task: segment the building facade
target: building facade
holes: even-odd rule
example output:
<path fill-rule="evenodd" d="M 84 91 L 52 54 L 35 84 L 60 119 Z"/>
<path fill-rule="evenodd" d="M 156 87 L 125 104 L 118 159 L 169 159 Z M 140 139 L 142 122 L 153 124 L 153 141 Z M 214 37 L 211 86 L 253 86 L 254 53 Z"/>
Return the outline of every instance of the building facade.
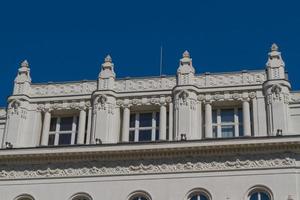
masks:
<path fill-rule="evenodd" d="M 183 200 L 300 200 L 300 92 L 293 91 L 285 70 L 285 64 L 276 44 L 272 44 L 265 69 L 253 71 L 196 74 L 189 52 L 185 51 L 179 63 L 176 76 L 167 76 L 117 79 L 111 56 L 106 57 L 96 81 L 79 81 L 60 83 L 32 83 L 28 61 L 22 62 L 15 79 L 13 93 L 8 99 L 8 107 L 0 110 L 0 200 L 100 200 L 104 199 L 117 200 L 160 200 L 164 199 Z"/>

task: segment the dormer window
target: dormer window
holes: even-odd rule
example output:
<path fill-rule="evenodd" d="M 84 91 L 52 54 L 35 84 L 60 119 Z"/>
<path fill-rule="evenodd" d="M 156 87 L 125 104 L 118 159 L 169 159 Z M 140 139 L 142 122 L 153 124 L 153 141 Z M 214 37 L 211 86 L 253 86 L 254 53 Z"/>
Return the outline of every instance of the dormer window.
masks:
<path fill-rule="evenodd" d="M 78 116 L 66 116 L 64 117 L 53 117 L 52 116 L 50 125 L 49 136 L 48 145 L 65 145 L 76 144 L 77 133 L 78 129 Z"/>

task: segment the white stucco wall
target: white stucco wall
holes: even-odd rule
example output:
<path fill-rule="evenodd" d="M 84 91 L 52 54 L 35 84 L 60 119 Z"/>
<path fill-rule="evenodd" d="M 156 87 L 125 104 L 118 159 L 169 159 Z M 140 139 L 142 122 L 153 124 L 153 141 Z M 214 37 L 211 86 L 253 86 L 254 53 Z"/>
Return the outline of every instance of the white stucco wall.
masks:
<path fill-rule="evenodd" d="M 254 186 L 261 185 L 265 186 L 271 190 L 275 200 L 286 200 L 290 194 L 295 200 L 299 198 L 299 191 L 296 190 L 300 188 L 299 181 L 299 170 L 291 169 L 280 169 L 276 170 L 255 170 L 247 171 L 225 172 L 191 173 L 151 175 L 120 176 L 110 177 L 80 178 L 56 179 L 13 181 L 0 181 L 0 194 L 1 199 L 12 200 L 17 196 L 23 193 L 31 194 L 35 199 L 42 200 L 51 200 L 56 199 L 63 200 L 67 200 L 73 195 L 79 192 L 84 192 L 90 194 L 94 200 L 108 199 L 113 200 L 127 200 L 129 194 L 135 191 L 145 191 L 150 194 L 153 200 L 161 200 L 165 199 L 180 200 L 185 200 L 190 190 L 197 188 L 202 188 L 208 191 L 214 200 L 221 199 L 245 200 L 247 196 L 247 192 Z"/>
<path fill-rule="evenodd" d="M 294 134 L 300 133 L 300 104 L 292 104 L 294 105 L 290 105 L 290 110 L 291 126 L 291 132 Z"/>
<path fill-rule="evenodd" d="M 5 123 L 0 123 L 0 149 L 2 147 L 3 137 L 4 137 Z"/>

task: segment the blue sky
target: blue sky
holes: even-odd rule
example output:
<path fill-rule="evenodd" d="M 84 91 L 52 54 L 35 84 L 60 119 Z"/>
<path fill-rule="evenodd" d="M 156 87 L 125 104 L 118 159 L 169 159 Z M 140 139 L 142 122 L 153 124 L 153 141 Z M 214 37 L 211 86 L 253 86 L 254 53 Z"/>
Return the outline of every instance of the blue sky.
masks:
<path fill-rule="evenodd" d="M 233 71 L 247 69 L 264 69 L 269 49 L 273 42 L 277 43 L 283 55 L 292 85 L 294 90 L 300 90 L 300 82 L 299 78 L 300 70 L 300 4 L 295 1 L 264 1 L 260 0 L 244 1 L 216 1 L 212 0 L 200 1 L 164 1 L 160 0 L 144 1 L 113 1 L 46 1 L 14 1 L 0 2 L 0 106 L 6 106 L 6 100 L 12 91 L 13 84 L 20 62 L 25 59 L 29 61 L 31 69 L 32 82 L 64 81 L 88 79 L 96 79 L 103 59 L 108 52 L 112 56 L 117 77 L 159 75 L 159 67 L 160 45 L 164 50 L 164 61 L 163 74 L 175 74 L 178 66 L 178 61 L 185 49 L 190 51 L 197 73 L 210 72 Z"/>

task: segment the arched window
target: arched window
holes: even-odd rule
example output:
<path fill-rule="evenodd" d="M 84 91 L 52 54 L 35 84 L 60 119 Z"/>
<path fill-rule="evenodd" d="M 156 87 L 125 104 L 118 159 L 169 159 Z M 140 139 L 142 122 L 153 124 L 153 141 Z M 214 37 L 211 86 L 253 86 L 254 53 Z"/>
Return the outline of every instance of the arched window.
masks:
<path fill-rule="evenodd" d="M 246 199 L 251 200 L 273 200 L 272 195 L 272 194 L 271 190 L 264 186 L 256 186 L 252 188 L 251 188 L 248 193 L 248 198 Z"/>
<path fill-rule="evenodd" d="M 205 194 L 199 193 L 198 194 L 194 194 L 190 196 L 189 200 L 209 200 L 209 199 Z"/>
<path fill-rule="evenodd" d="M 31 195 L 25 194 L 21 194 L 23 195 L 19 195 L 19 196 L 14 199 L 16 200 L 34 200 L 34 199 Z"/>
<path fill-rule="evenodd" d="M 151 198 L 149 194 L 143 191 L 136 191 L 138 192 L 134 192 L 130 194 L 128 199 L 131 200 L 151 200 Z"/>
<path fill-rule="evenodd" d="M 211 196 L 206 190 L 202 189 L 195 189 L 191 191 L 187 197 L 188 200 L 211 200 Z"/>
<path fill-rule="evenodd" d="M 148 200 L 146 197 L 142 196 L 137 196 L 130 199 L 131 200 Z"/>
<path fill-rule="evenodd" d="M 256 192 L 252 193 L 249 197 L 249 200 L 271 200 L 270 195 L 266 192 L 259 191 L 261 192 Z"/>
<path fill-rule="evenodd" d="M 79 193 L 74 195 L 69 199 L 72 200 L 92 200 L 92 197 L 89 195 L 85 193 Z"/>

